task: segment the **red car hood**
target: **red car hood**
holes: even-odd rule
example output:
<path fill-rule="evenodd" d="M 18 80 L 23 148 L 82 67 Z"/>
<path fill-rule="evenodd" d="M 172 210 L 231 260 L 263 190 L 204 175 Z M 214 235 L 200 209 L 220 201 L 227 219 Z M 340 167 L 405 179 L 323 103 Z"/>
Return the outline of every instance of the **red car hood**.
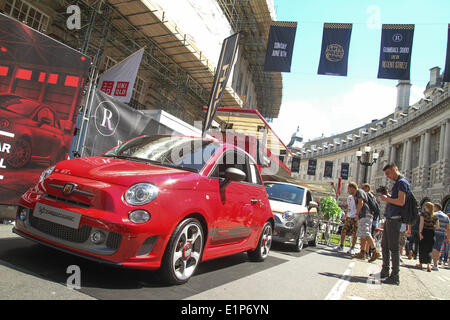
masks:
<path fill-rule="evenodd" d="M 193 172 L 167 167 L 158 166 L 141 162 L 105 157 L 85 157 L 83 158 L 73 159 L 60 162 L 56 165 L 54 172 L 72 176 L 81 177 L 116 185 L 127 186 L 143 182 L 150 182 L 162 189 L 177 189 L 184 188 L 193 189 L 197 184 L 199 179 L 199 175 Z"/>

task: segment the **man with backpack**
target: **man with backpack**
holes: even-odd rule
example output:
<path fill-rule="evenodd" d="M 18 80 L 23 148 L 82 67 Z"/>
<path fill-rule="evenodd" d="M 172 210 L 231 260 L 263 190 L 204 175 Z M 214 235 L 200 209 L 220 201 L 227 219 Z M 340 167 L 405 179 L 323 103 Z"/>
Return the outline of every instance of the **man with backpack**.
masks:
<path fill-rule="evenodd" d="M 362 259 L 366 259 L 366 251 L 367 253 L 366 244 L 373 255 L 369 258 L 369 262 L 371 262 L 378 258 L 380 255 L 376 250 L 375 243 L 371 235 L 371 230 L 373 215 L 371 210 L 369 204 L 368 196 L 364 190 L 358 188 L 357 184 L 351 181 L 348 185 L 348 193 L 354 197 L 356 204 L 357 210 L 357 216 L 358 224 L 357 235 L 360 239 L 360 245 L 361 249 L 359 253 L 351 256 L 354 258 Z"/>
<path fill-rule="evenodd" d="M 380 196 L 381 201 L 387 202 L 384 228 L 382 239 L 382 256 L 383 260 L 382 269 L 380 273 L 381 279 L 386 278 L 381 282 L 388 284 L 394 284 L 399 285 L 399 265 L 400 261 L 399 250 L 399 241 L 401 224 L 408 222 L 401 216 L 405 214 L 403 208 L 405 206 L 407 195 L 411 193 L 410 184 L 400 173 L 395 163 L 388 163 L 383 169 L 386 177 L 394 182 L 390 196 L 389 194 Z M 390 257 L 392 257 L 392 270 L 389 275 Z"/>

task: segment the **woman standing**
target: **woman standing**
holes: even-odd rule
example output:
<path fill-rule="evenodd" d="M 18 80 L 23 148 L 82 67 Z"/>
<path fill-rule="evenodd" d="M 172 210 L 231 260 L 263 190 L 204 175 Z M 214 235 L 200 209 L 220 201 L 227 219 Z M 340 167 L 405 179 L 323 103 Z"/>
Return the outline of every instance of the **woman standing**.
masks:
<path fill-rule="evenodd" d="M 430 202 L 426 202 L 424 207 L 424 211 L 420 216 L 420 222 L 419 229 L 420 233 L 419 256 L 419 263 L 415 266 L 422 270 L 422 264 L 427 264 L 427 271 L 431 272 L 432 251 L 434 244 L 435 230 L 439 228 L 439 222 L 438 218 L 434 214 L 434 205 Z"/>

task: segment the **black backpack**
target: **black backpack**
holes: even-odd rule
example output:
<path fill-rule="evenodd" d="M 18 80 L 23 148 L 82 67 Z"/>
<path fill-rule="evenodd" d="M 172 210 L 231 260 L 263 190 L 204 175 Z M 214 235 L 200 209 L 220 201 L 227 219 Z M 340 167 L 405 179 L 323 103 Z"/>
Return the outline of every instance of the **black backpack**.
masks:
<path fill-rule="evenodd" d="M 375 220 L 379 217 L 381 209 L 381 207 L 379 203 L 377 202 L 375 197 L 372 193 L 368 192 L 367 191 L 367 196 L 368 200 L 367 203 L 371 212 L 372 212 L 373 218 Z"/>
<path fill-rule="evenodd" d="M 401 219 L 402 222 L 409 225 L 414 225 L 419 217 L 419 209 L 420 207 L 418 202 L 414 195 L 410 190 L 406 195 L 405 204 L 401 209 L 400 211 Z"/>

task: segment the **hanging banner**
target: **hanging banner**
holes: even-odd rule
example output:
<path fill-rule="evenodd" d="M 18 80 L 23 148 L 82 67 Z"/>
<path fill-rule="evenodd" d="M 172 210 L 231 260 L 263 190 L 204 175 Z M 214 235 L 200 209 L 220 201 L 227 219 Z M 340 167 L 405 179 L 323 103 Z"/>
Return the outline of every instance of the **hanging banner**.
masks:
<path fill-rule="evenodd" d="M 122 102 L 129 103 L 131 99 L 135 81 L 144 52 L 145 48 L 142 48 L 119 63 L 104 72 L 99 78 L 98 87 L 100 90 Z"/>
<path fill-rule="evenodd" d="M 443 82 L 450 82 L 450 23 L 448 26 L 448 32 L 447 47 L 447 51 L 445 68 L 443 76 Z"/>
<path fill-rule="evenodd" d="M 341 178 L 345 180 L 348 180 L 349 172 L 349 163 L 342 163 L 341 166 Z"/>
<path fill-rule="evenodd" d="M 208 105 L 205 116 L 203 130 L 203 137 L 205 137 L 207 132 L 210 127 L 215 115 L 217 109 L 226 87 L 230 75 L 237 50 L 239 42 L 240 35 L 241 34 L 237 33 L 225 39 L 223 43 L 220 56 L 216 70 L 214 81 Z"/>
<path fill-rule="evenodd" d="M 313 159 L 309 159 L 311 160 L 308 160 L 308 166 L 307 175 L 310 175 L 315 176 L 316 168 L 317 164 L 317 160 Z"/>
<path fill-rule="evenodd" d="M 290 72 L 297 25 L 297 22 L 272 22 L 270 27 L 268 41 L 265 58 L 264 69 L 265 72 Z"/>
<path fill-rule="evenodd" d="M 325 161 L 324 176 L 324 177 L 328 177 L 331 178 L 332 176 L 333 166 L 333 162 L 331 161 Z"/>
<path fill-rule="evenodd" d="M 406 25 L 392 24 L 383 24 L 381 42 L 378 78 L 404 80 L 410 80 L 410 69 L 412 48 L 413 42 L 414 28 L 413 24 Z"/>
<path fill-rule="evenodd" d="M 349 47 L 352 29 L 352 24 L 343 24 L 325 23 L 323 31 L 321 56 L 318 70 L 318 74 L 326 75 L 347 76 L 348 60 Z"/>
<path fill-rule="evenodd" d="M 20 196 L 39 180 L 41 173 L 48 167 L 59 161 L 67 159 L 74 132 L 76 118 L 81 101 L 81 92 L 90 67 L 90 58 L 67 46 L 7 16 L 0 14 L 0 29 L 2 35 L 0 39 L 0 204 L 18 205 Z"/>
<path fill-rule="evenodd" d="M 292 159 L 291 166 L 291 172 L 294 173 L 299 173 L 300 171 L 300 163 L 301 159 L 297 157 L 293 157 Z"/>

